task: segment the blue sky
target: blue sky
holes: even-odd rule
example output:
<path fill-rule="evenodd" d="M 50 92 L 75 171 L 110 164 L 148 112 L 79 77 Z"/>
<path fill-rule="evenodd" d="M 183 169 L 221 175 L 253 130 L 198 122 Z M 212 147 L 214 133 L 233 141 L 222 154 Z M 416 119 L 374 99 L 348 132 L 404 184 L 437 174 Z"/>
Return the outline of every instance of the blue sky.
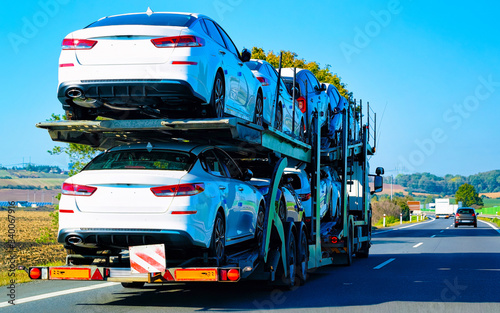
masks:
<path fill-rule="evenodd" d="M 1 77 L 2 103 L 0 147 L 0 164 L 10 166 L 29 161 L 38 164 L 67 166 L 68 160 L 63 156 L 52 156 L 45 152 L 55 146 L 46 131 L 35 128 L 35 124 L 48 118 L 53 113 L 63 114 L 62 109 L 56 97 L 58 60 L 62 38 L 70 32 L 82 28 L 103 16 L 146 11 L 148 5 L 155 11 L 199 12 L 214 18 L 229 34 L 239 48 L 257 46 L 273 51 L 290 50 L 308 61 L 317 61 L 323 66 L 329 64 L 358 99 L 369 102 L 378 115 L 379 139 L 376 156 L 371 159 L 371 167 L 384 166 L 388 175 L 400 172 L 430 172 L 438 175 L 451 174 L 467 175 L 500 168 L 500 123 L 496 122 L 500 115 L 500 23 L 498 17 L 500 5 L 491 1 L 381 1 L 249 1 L 237 0 L 161 1 L 27 0 L 1 3 L 0 36 L 2 40 Z"/>

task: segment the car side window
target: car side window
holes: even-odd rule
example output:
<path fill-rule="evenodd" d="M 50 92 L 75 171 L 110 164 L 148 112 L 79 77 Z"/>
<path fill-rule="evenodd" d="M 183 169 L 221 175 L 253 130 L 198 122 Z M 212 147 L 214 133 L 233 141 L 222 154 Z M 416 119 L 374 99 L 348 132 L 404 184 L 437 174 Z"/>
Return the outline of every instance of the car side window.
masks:
<path fill-rule="evenodd" d="M 208 150 L 203 153 L 201 158 L 202 166 L 206 172 L 207 172 L 213 175 L 221 177 L 227 177 L 225 170 L 222 164 L 216 156 L 213 151 L 214 150 Z"/>
<path fill-rule="evenodd" d="M 204 32 L 208 35 L 210 35 L 208 31 L 207 27 L 205 23 L 205 20 L 201 19 L 200 18 L 199 23 L 201 26 Z"/>
<path fill-rule="evenodd" d="M 268 65 L 266 67 L 271 74 L 271 75 L 276 82 L 278 79 L 278 72 L 272 67 Z"/>
<path fill-rule="evenodd" d="M 319 88 L 319 83 L 316 77 L 310 73 L 307 73 L 307 76 L 306 76 L 311 85 L 311 86 L 313 89 L 311 90 L 315 90 L 314 87 Z"/>
<path fill-rule="evenodd" d="M 216 26 L 212 21 L 204 19 L 205 23 L 205 24 L 208 30 L 210 37 L 223 47 L 226 47 L 224 43 L 223 39 L 220 34 Z"/>
<path fill-rule="evenodd" d="M 226 168 L 231 178 L 237 179 L 241 179 L 242 175 L 241 171 L 234 161 L 225 153 L 220 150 L 215 150 L 215 153 L 218 157 L 221 162 Z"/>
<path fill-rule="evenodd" d="M 225 31 L 217 24 L 213 23 L 216 25 L 220 32 L 225 42 L 226 46 L 235 56 L 239 58 L 239 53 L 236 47 Z"/>

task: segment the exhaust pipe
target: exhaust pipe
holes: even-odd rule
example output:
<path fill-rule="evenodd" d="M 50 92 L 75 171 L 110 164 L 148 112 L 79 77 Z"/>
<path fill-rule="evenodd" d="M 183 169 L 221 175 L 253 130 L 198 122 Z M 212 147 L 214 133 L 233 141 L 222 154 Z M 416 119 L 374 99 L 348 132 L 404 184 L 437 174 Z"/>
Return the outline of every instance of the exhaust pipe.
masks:
<path fill-rule="evenodd" d="M 81 244 L 83 242 L 82 238 L 81 238 L 77 236 L 71 236 L 67 238 L 67 242 L 70 244 L 75 245 Z"/>
<path fill-rule="evenodd" d="M 84 98 L 83 95 L 83 91 L 81 89 L 77 88 L 70 88 L 66 93 L 68 97 L 73 98 Z"/>

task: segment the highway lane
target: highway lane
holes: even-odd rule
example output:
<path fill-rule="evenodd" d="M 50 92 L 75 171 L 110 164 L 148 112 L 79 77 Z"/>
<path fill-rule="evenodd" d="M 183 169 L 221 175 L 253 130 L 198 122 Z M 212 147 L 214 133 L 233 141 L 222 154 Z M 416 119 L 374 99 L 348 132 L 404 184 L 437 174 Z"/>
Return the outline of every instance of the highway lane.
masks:
<path fill-rule="evenodd" d="M 117 285 L 19 304 L 15 306 L 1 308 L 2 312 L 175 312 L 216 311 L 250 311 L 341 312 L 348 310 L 352 312 L 435 312 L 496 312 L 500 311 L 500 233 L 480 221 L 477 228 L 466 226 L 454 228 L 451 219 L 445 220 L 441 219 L 391 231 L 384 230 L 374 234 L 370 257 L 366 259 L 356 259 L 352 267 L 325 267 L 312 272 L 306 285 L 291 291 L 276 289 L 259 282 L 249 282 L 234 284 L 209 284 L 162 286 L 147 286 L 143 289 L 125 289 Z M 95 283 L 51 281 L 18 285 L 17 297 L 21 299 L 58 290 L 67 290 L 77 287 L 95 285 Z"/>

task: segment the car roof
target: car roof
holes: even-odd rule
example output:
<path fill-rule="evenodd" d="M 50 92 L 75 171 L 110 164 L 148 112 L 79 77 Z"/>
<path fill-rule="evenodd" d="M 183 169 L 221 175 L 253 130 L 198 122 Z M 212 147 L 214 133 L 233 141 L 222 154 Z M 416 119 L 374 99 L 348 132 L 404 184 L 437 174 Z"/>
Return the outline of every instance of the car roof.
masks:
<path fill-rule="evenodd" d="M 281 71 L 282 76 L 289 77 L 293 77 L 293 69 L 295 68 L 282 68 Z M 296 68 L 296 72 L 297 76 L 301 71 L 306 71 L 310 72 L 310 71 L 306 69 Z"/>
<path fill-rule="evenodd" d="M 194 143 L 188 142 L 181 142 L 163 143 L 147 142 L 149 143 L 144 143 L 130 144 L 118 146 L 112 148 L 106 151 L 116 151 L 132 149 L 148 149 L 148 145 L 151 145 L 153 150 L 157 149 L 166 150 L 166 149 L 183 151 L 192 153 L 197 155 L 204 150 L 208 148 L 213 148 L 216 146 L 208 145 L 202 145 Z"/>
<path fill-rule="evenodd" d="M 197 13 L 177 12 L 154 12 L 151 14 L 171 14 L 188 15 L 192 16 L 196 18 L 206 18 L 211 19 L 211 18 L 205 15 Z M 99 21 L 106 18 L 121 16 L 133 15 L 140 14 L 144 14 L 148 12 L 136 12 L 132 13 L 129 13 L 113 15 L 103 17 L 97 20 Z"/>
<path fill-rule="evenodd" d="M 262 64 L 268 64 L 272 66 L 270 63 L 264 60 L 258 59 L 251 59 L 248 61 L 252 61 Z"/>

